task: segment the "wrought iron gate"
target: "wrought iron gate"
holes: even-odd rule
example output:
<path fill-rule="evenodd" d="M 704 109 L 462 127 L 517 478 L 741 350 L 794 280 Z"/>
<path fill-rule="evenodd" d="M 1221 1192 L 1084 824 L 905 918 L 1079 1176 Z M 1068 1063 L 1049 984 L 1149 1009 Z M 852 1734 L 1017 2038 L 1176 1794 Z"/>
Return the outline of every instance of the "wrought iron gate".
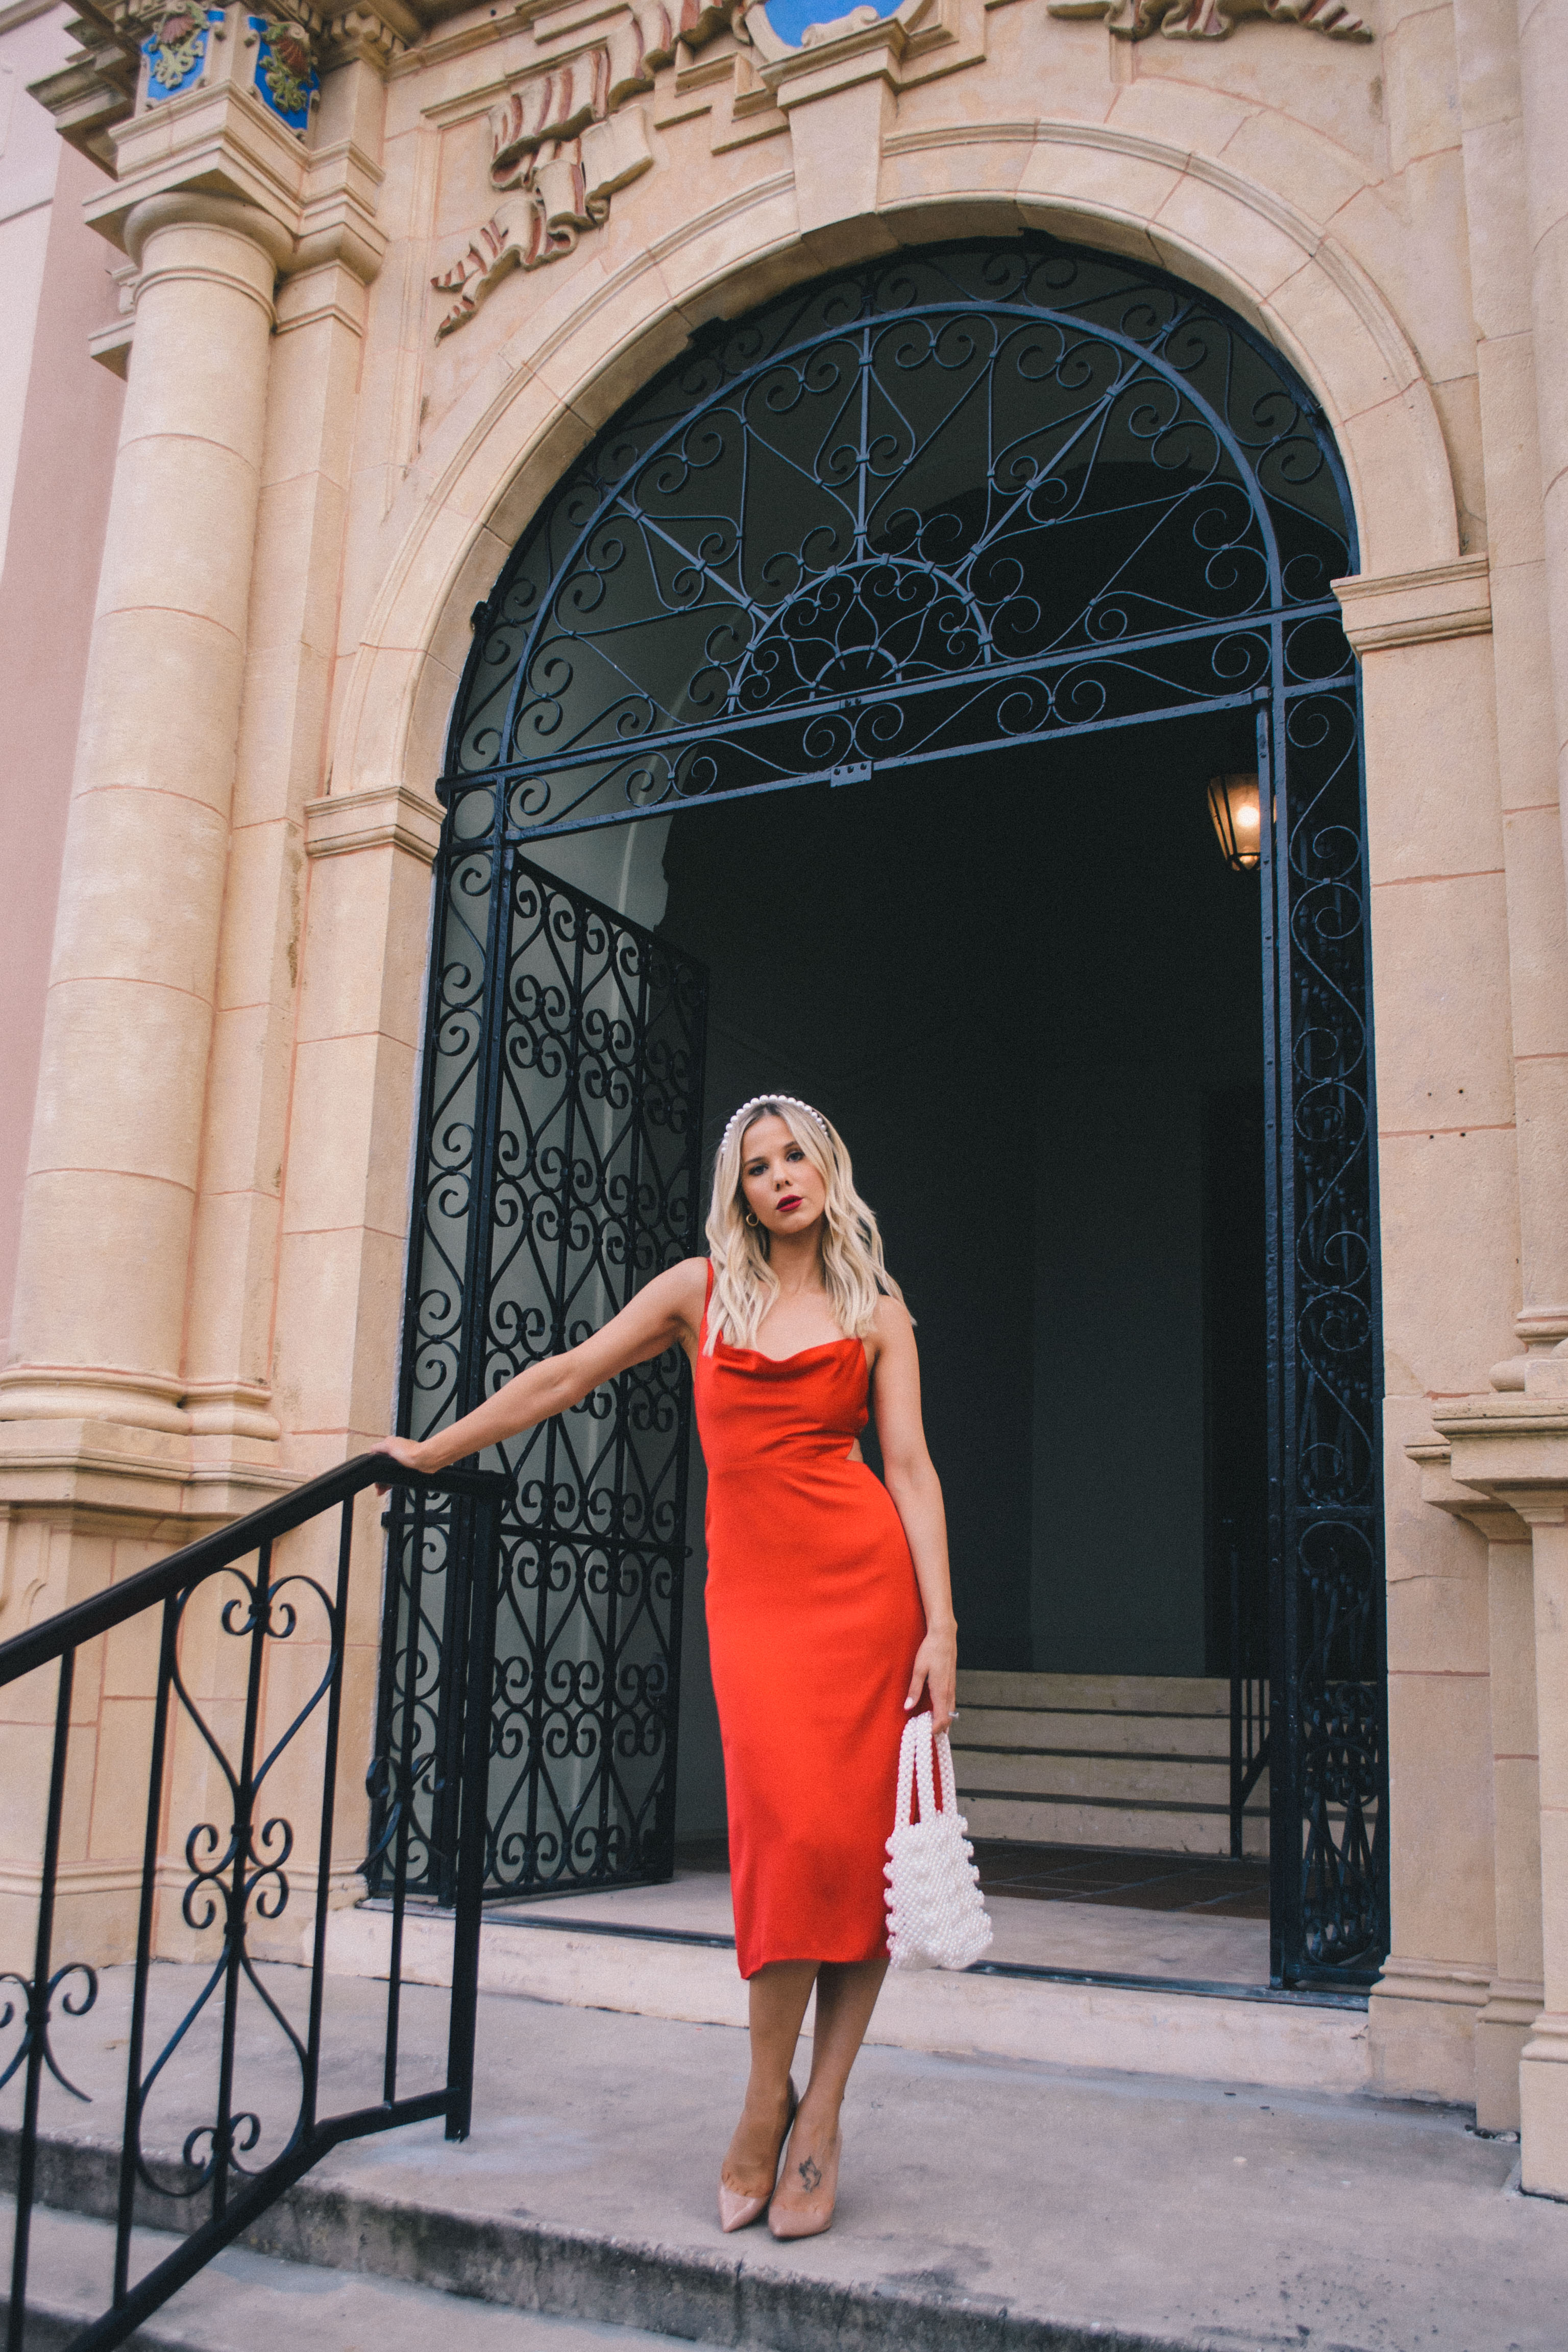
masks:
<path fill-rule="evenodd" d="M 1228 712 L 1257 737 L 1265 814 L 1262 874 L 1268 1034 L 1275 1969 L 1282 1981 L 1370 1979 L 1386 1945 L 1386 1836 L 1376 1265 L 1363 819 L 1357 677 L 1330 583 L 1356 567 L 1349 494 L 1326 422 L 1279 354 L 1222 308 L 1173 279 L 1035 236 L 901 254 L 811 285 L 733 324 L 719 322 L 604 431 L 546 503 L 481 608 L 449 739 L 428 1095 L 409 1328 L 411 1426 L 425 1429 L 560 1330 L 566 1277 L 527 1330 L 493 1331 L 489 1170 L 498 1165 L 494 1105 L 511 1082 L 493 926 L 520 843 L 748 793 L 866 775 L 1105 729 Z M 551 1863 L 524 1837 L 510 1884 L 633 1870 L 606 1846 Z M 535 1213 L 527 1181 L 509 1175 L 508 1213 L 520 1233 Z M 574 1201 L 581 1263 L 594 1256 L 593 1203 Z M 683 1206 L 660 1232 L 694 1229 Z"/>
<path fill-rule="evenodd" d="M 524 860 L 511 841 L 460 827 L 441 865 L 404 1361 L 401 1426 L 420 1436 L 458 1416 L 529 1364 L 576 1344 L 626 1304 L 639 1282 L 696 1249 L 705 983 L 702 969 L 619 914 Z M 486 1879 L 489 1895 L 667 1876 L 671 1867 L 689 1406 L 686 1361 L 678 1348 L 484 1458 L 508 1475 L 496 1614 Z M 456 1815 L 450 1725 L 452 1633 L 444 1564 L 402 1549 L 385 1604 L 379 1754 L 409 1754 L 416 1848 L 409 1885 L 446 1901 Z"/>

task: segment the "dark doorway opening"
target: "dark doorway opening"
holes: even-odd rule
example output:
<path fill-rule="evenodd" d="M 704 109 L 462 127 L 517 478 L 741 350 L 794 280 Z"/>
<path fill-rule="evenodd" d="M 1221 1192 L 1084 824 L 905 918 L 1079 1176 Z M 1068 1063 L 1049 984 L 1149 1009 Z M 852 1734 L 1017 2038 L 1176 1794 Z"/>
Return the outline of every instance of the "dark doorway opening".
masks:
<path fill-rule="evenodd" d="M 1206 1621 L 1215 1517 L 1238 1484 L 1260 1503 L 1266 1487 L 1262 1150 L 1249 1168 L 1247 1129 L 1217 1106 L 1263 1107 L 1258 880 L 1224 866 L 1205 811 L 1204 781 L 1226 747 L 1191 724 L 997 756 L 970 768 L 731 803 L 675 821 L 665 856 L 669 894 L 663 930 L 709 966 L 707 1125 L 717 1131 L 734 1102 L 772 1083 L 822 1102 L 845 1133 L 919 1325 L 929 1434 L 948 1499 L 966 1665 L 1085 1675 L 1199 1675 L 1226 1670 Z M 1227 1410 L 1250 1372 L 1260 1408 L 1214 1444 L 1205 1483 L 1205 1354 L 1215 1401 Z M 1205 1234 L 1205 1192 L 1226 1202 L 1226 1237 Z M 1226 1238 L 1260 1278 L 1233 1286 Z M 1240 1340 L 1247 1361 L 1233 1372 L 1226 1351 Z"/>
<path fill-rule="evenodd" d="M 1266 1198 L 1265 1100 L 1260 1084 L 1215 1087 L 1205 1098 L 1203 1139 L 1205 1545 L 1205 1650 L 1207 1674 L 1256 1680 L 1268 1675 L 1268 1460 L 1267 1236 L 1258 1204 Z"/>
<path fill-rule="evenodd" d="M 1228 1672 L 1226 1524 L 1240 1517 L 1259 1535 L 1267 1480 L 1260 916 L 1258 878 L 1226 866 L 1205 812 L 1205 778 L 1237 760 L 1233 723 L 1186 721 L 987 757 L 984 761 L 721 803 L 660 823 L 662 885 L 642 917 L 709 972 L 704 1165 L 733 1104 L 771 1085 L 821 1103 L 845 1132 L 919 1326 L 928 1433 L 946 1491 L 965 1667 L 1087 1677 L 1208 1676 Z M 721 1769 L 695 1580 L 687 1614 L 678 1825 L 688 1839 L 722 1829 Z M 603 835 L 539 844 L 538 856 L 582 877 L 604 856 Z M 691 1524 L 694 1565 L 700 1560 L 700 1482 Z"/>

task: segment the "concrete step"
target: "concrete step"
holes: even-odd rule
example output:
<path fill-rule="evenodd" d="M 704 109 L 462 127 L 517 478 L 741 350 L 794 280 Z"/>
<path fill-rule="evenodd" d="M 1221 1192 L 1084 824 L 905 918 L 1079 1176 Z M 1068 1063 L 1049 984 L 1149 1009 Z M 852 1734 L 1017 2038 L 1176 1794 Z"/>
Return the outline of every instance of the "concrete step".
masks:
<path fill-rule="evenodd" d="M 1106 1754 L 1101 1751 L 973 1746 L 966 1739 L 962 1748 L 953 1743 L 954 1776 L 961 1797 L 983 1793 L 1017 1794 L 1061 1799 L 1079 1798 L 1126 1805 L 1188 1806 L 1229 1814 L 1229 1758 Z M 1259 1811 L 1266 1811 L 1267 1797 L 1258 1800 Z"/>
<path fill-rule="evenodd" d="M 1114 1754 L 1153 1753 L 1229 1759 L 1229 1717 L 1173 1713 L 1135 1713 L 1129 1710 L 1037 1709 L 979 1706 L 964 1704 L 958 1718 L 964 1746 L 1099 1750 Z"/>
<path fill-rule="evenodd" d="M 1218 2082 L 1362 2089 L 1366 2080 L 1365 2007 L 1270 1994 L 1266 1985 L 1125 1975 L 988 1958 L 970 1971 L 892 1973 L 878 2000 L 868 2041 L 903 2050 L 1203 2077 Z M 488 1918 L 481 1937 L 481 1989 L 576 2007 L 713 2024 L 743 2024 L 748 1998 L 730 1937 L 635 1925 L 632 1901 L 621 1898 L 627 1918 L 605 1917 L 608 1896 L 520 1908 L 506 1919 Z M 336 1975 L 384 1979 L 389 1967 L 391 1914 L 365 1905 L 331 1914 L 327 1964 Z M 412 1983 L 449 1984 L 451 1927 L 444 1916 L 406 1916 L 402 1966 Z M 1026 1909 L 1048 1922 L 1058 1906 L 1006 1904 L 1004 1897 L 991 1906 L 1003 1922 L 993 1951 L 1006 1950 L 1013 1917 Z"/>
<path fill-rule="evenodd" d="M 1024 1708 L 1066 1708 L 1079 1711 L 1229 1716 L 1229 1684 L 1225 1679 L 1163 1676 L 1081 1675 L 965 1669 L 958 1676 L 960 1704 Z"/>
<path fill-rule="evenodd" d="M 958 1792 L 973 1834 L 1026 1843 L 1077 1843 L 1222 1855 L 1229 1852 L 1229 1684 L 1215 1678 L 1035 1675 L 974 1670 L 959 1675 L 960 1721 L 952 1755 Z M 1250 1794 L 1243 1851 L 1258 1857 L 1268 1854 L 1268 1796 L 1266 1775 Z"/>
<path fill-rule="evenodd" d="M 487 1995 L 480 1997 L 474 2134 L 449 2146 L 433 2123 L 343 2145 L 259 2220 L 247 2251 L 296 2267 L 262 2275 L 293 2294 L 246 2332 L 247 2352 L 381 2352 L 390 2319 L 312 2336 L 310 2315 L 363 2282 L 447 2292 L 423 2305 L 425 2352 L 490 2352 L 458 2295 L 500 2306 L 512 2346 L 543 2352 L 533 2313 L 761 2352 L 1205 2352 L 1359 2346 L 1366 2352 L 1561 2352 L 1568 2212 L 1509 2192 L 1520 2151 L 1466 2133 L 1462 2114 L 1341 2095 L 1105 2073 L 868 2046 L 850 2084 L 838 2214 L 826 2237 L 781 2246 L 762 2228 L 721 2237 L 713 2210 L 715 2173 L 747 2082 L 744 2032 Z M 39 2187 L 47 2206 L 104 2219 L 112 2209 L 129 1971 L 108 1970 L 91 2015 L 70 2022 L 62 2051 L 95 2103 L 56 2102 Z M 328 1981 L 325 2113 L 353 2103 L 363 2079 L 378 2080 L 385 1988 L 342 1977 Z M 266 2119 L 286 2120 L 299 2086 L 289 2054 L 258 2011 L 242 2026 L 237 2074 Z M 402 2003 L 407 2087 L 424 2086 L 446 2048 L 447 1996 L 408 1984 Z M 163 2151 L 209 2111 L 210 2081 L 184 2043 L 171 2063 Z M 191 1969 L 154 1987 L 159 2015 L 177 2021 L 190 2000 Z M 302 1972 L 265 1964 L 268 1990 L 291 2011 L 304 1996 Z M 231 2336 L 189 2331 L 187 2352 L 230 2352 Z M 247 2265 L 216 2275 L 226 2296 L 248 2291 Z M 1189 2017 L 1220 2006 L 1191 1999 Z"/>
<path fill-rule="evenodd" d="M 126 2340 L 138 2352 L 249 2352 L 269 2346 L 282 2352 L 667 2352 L 677 2339 L 626 2326 L 526 2310 L 421 2284 L 352 2269 L 280 2260 L 237 2244 L 222 2253 Z M 111 2223 L 84 2214 L 36 2205 L 31 2226 L 26 2352 L 66 2352 L 78 2334 L 106 2308 L 115 2239 Z M 168 2232 L 142 2229 L 136 2238 L 138 2278 L 180 2242 Z M 0 2198 L 0 2232 L 9 2241 L 15 2200 Z M 9 2310 L 0 2294 L 0 2325 Z"/>
<path fill-rule="evenodd" d="M 1115 1800 L 983 1793 L 960 1790 L 960 1799 L 971 1838 L 1052 1845 L 1102 1847 L 1157 1853 L 1220 1856 L 1229 1853 L 1229 1813 L 1226 1808 L 1161 1807 L 1149 1801 L 1132 1807 Z M 1266 1859 L 1268 1853 L 1268 1816 L 1248 1807 L 1243 1824 L 1243 1850 L 1247 1858 Z"/>

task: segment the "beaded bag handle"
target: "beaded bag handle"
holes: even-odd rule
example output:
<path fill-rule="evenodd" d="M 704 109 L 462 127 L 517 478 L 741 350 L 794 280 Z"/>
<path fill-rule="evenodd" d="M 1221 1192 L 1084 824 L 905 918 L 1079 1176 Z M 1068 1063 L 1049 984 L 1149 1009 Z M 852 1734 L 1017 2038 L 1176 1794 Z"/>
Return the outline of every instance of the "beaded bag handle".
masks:
<path fill-rule="evenodd" d="M 933 1717 L 929 1710 L 907 1720 L 901 1736 L 895 1830 L 912 1825 L 912 1802 L 918 1780 L 921 1821 L 931 1821 L 936 1812 L 936 1780 L 940 1778 L 942 1813 L 953 1815 L 958 1808 L 949 1736 L 945 1733 L 933 1738 Z"/>

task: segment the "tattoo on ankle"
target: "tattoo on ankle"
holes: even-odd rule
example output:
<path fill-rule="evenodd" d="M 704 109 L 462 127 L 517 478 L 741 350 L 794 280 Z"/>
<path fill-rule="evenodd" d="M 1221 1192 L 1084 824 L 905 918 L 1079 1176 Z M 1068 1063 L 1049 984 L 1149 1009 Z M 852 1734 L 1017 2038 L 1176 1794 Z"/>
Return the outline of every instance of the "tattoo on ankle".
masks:
<path fill-rule="evenodd" d="M 819 2168 L 814 2159 L 808 2157 L 799 2164 L 798 2172 L 804 2185 L 808 2191 L 813 2191 L 820 2185 L 822 2175 Z"/>

